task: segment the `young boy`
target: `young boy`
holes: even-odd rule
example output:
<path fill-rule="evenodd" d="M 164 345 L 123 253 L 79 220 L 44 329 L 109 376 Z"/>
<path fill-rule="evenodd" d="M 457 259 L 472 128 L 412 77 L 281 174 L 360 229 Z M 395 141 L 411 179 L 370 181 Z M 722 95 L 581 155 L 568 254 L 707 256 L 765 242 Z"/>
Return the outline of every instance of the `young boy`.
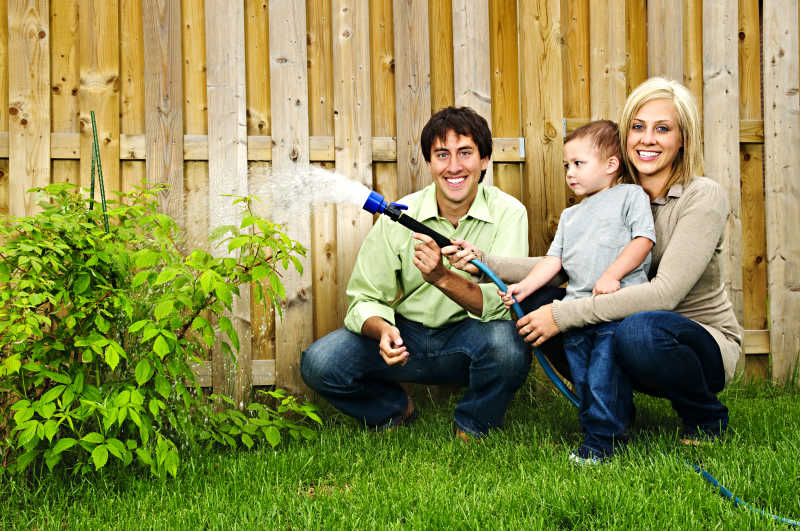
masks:
<path fill-rule="evenodd" d="M 655 233 L 648 195 L 639 186 L 631 184 L 617 184 L 622 171 L 619 132 L 615 122 L 603 120 L 589 123 L 572 132 L 566 139 L 563 149 L 567 183 L 576 194 L 584 197 L 580 203 L 562 212 L 555 237 L 545 257 L 535 266 L 521 282 L 508 286 L 508 291 L 501 294 L 507 307 L 512 304 L 512 295 L 520 301 L 549 282 L 563 267 L 569 279 L 565 300 L 611 293 L 625 286 L 647 282 L 650 262 L 649 253 L 655 241 Z M 583 444 L 569 455 L 578 464 L 595 464 L 612 455 L 626 440 L 626 424 L 631 412 L 621 410 L 625 401 L 618 398 L 622 389 L 612 389 L 610 383 L 618 380 L 609 376 L 619 369 L 613 361 L 612 339 L 618 321 L 588 326 L 565 333 L 564 344 L 576 394 L 580 400 L 579 419 L 585 436 Z"/>

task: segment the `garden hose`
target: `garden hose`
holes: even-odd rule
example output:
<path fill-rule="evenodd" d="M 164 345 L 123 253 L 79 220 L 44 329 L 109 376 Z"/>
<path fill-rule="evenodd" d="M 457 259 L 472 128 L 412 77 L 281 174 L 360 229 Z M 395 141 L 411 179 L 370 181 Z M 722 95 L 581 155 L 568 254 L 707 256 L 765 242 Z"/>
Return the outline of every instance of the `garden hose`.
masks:
<path fill-rule="evenodd" d="M 373 214 L 384 214 L 415 232 L 426 234 L 432 238 L 440 248 L 451 245 L 450 240 L 439 233 L 407 215 L 403 211 L 409 207 L 401 204 L 386 202 L 381 194 L 371 191 L 362 208 Z M 703 477 L 710 484 L 717 489 L 722 497 L 730 500 L 737 506 L 768 517 L 776 521 L 795 527 L 800 527 L 800 521 L 793 520 L 769 513 L 750 504 L 733 495 L 731 491 L 725 487 L 709 473 L 699 466 L 691 463 L 685 462 Z M 566 399 L 576 407 L 579 407 L 579 401 L 575 394 L 570 390 L 557 374 L 548 360 L 538 349 L 534 348 L 535 356 L 545 373 Z M 478 259 L 474 259 L 469 262 L 474 265 L 502 291 L 506 293 L 507 287 L 499 277 L 487 266 Z M 517 319 L 521 318 L 524 314 L 518 302 L 514 300 L 511 310 L 516 314 Z"/>

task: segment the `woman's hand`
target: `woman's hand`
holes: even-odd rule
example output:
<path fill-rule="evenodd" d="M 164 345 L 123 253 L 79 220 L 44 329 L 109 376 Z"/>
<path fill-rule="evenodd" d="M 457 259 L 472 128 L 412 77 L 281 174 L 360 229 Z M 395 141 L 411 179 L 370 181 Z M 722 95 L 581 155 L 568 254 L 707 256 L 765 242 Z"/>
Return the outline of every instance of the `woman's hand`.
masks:
<path fill-rule="evenodd" d="M 477 247 L 467 241 L 458 239 L 453 241 L 453 245 L 442 248 L 442 253 L 448 260 L 453 267 L 475 275 L 479 273 L 478 268 L 469 262 L 474 259 L 482 260 L 483 254 Z"/>
<path fill-rule="evenodd" d="M 552 304 L 547 304 L 527 314 L 517 321 L 517 326 L 519 333 L 525 341 L 537 347 L 560 332 L 552 314 Z"/>

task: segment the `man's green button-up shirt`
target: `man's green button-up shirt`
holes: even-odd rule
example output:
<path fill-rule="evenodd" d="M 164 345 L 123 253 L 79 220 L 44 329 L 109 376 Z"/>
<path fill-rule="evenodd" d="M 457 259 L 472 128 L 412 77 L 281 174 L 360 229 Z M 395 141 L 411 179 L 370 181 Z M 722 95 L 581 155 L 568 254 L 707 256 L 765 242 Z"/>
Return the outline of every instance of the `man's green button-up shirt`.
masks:
<path fill-rule="evenodd" d="M 395 313 L 430 327 L 439 327 L 471 317 L 485 321 L 509 317 L 493 283 L 479 284 L 483 294 L 483 311 L 481 316 L 471 315 L 461 306 L 450 299 L 434 286 L 424 281 L 420 272 L 413 263 L 415 241 L 410 230 L 385 216 L 380 216 L 361 245 L 347 289 L 349 307 L 345 319 L 345 326 L 353 332 L 361 333 L 362 325 L 369 317 L 378 316 L 395 325 Z M 435 184 L 431 185 L 398 201 L 408 206 L 408 215 L 451 239 L 463 239 L 475 245 L 485 253 L 500 256 L 528 256 L 528 225 L 525 207 L 516 199 L 494 187 L 479 185 L 476 197 L 466 215 L 460 219 L 456 229 L 447 219 L 439 216 L 435 195 Z M 455 269 L 458 274 L 469 277 L 467 273 Z M 446 259 L 445 266 L 451 268 Z"/>

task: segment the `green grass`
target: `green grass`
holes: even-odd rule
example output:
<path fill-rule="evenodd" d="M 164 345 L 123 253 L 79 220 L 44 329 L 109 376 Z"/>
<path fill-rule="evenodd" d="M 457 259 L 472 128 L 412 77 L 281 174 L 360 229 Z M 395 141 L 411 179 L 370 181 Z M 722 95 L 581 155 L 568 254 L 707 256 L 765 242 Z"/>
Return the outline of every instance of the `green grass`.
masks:
<path fill-rule="evenodd" d="M 315 441 L 282 445 L 275 451 L 269 449 L 190 456 L 184 460 L 178 479 L 162 482 L 143 475 L 110 471 L 81 478 L 45 474 L 34 480 L 0 476 L 0 529 L 197 528 L 225 529 L 430 528 L 486 529 L 563 528 L 731 529 L 785 527 L 721 498 L 685 461 L 701 464 L 739 497 L 767 511 L 798 519 L 800 510 L 800 393 L 765 386 L 738 384 L 725 391 L 722 398 L 731 411 L 731 427 L 725 442 L 704 448 L 686 448 L 677 443 L 678 420 L 666 401 L 637 395 L 638 416 L 629 450 L 601 467 L 586 469 L 568 463 L 567 454 L 581 439 L 575 412 L 567 402 L 547 390 L 534 393 L 529 386 L 519 392 L 506 417 L 506 427 L 481 443 L 464 444 L 452 439 L 452 401 L 441 405 L 421 404 L 421 419 L 409 428 L 386 434 L 369 433 L 326 408 L 326 424 Z"/>

